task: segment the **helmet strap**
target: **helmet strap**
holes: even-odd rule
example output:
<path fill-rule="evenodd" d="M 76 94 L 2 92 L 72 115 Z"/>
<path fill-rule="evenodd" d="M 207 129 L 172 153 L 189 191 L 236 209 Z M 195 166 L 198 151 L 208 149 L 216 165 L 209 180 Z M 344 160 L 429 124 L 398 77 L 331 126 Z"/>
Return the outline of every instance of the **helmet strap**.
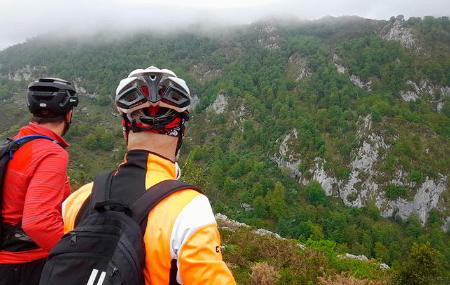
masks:
<path fill-rule="evenodd" d="M 62 132 L 62 136 L 63 136 L 67 133 L 70 128 L 71 122 L 72 124 L 72 119 L 73 113 L 71 113 L 73 109 L 72 108 L 69 112 L 64 115 L 64 128 Z"/>
<path fill-rule="evenodd" d="M 136 120 L 130 120 L 126 114 L 122 114 L 122 118 L 123 134 L 127 143 L 130 130 L 134 132 L 139 132 L 148 131 L 171 136 L 175 136 L 170 134 L 173 129 L 165 130 L 164 129 L 160 130 L 152 127 L 147 128 L 143 128 L 138 125 Z M 177 141 L 177 145 L 176 149 L 175 156 L 177 156 L 182 145 L 185 129 L 185 124 L 189 119 L 188 113 L 181 113 L 181 120 L 180 125 L 174 128 L 178 128 L 177 135 L 178 140 Z"/>

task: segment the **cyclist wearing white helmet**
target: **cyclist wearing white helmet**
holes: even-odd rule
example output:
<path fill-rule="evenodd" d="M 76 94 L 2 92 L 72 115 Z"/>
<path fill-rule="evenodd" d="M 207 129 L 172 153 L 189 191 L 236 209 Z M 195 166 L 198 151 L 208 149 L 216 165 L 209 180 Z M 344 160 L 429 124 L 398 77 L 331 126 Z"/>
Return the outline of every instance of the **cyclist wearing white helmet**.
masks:
<path fill-rule="evenodd" d="M 111 199 L 118 200 L 129 206 L 151 187 L 164 181 L 177 179 L 177 169 L 176 158 L 182 142 L 186 122 L 189 118 L 189 108 L 191 101 L 190 91 L 184 80 L 177 77 L 172 71 L 152 66 L 146 69 L 137 69 L 130 73 L 128 77 L 121 81 L 116 91 L 115 103 L 121 115 L 128 151 L 124 162 L 113 172 L 110 184 Z M 143 238 L 145 246 L 145 262 L 143 269 L 145 284 L 235 284 L 234 278 L 222 259 L 220 237 L 212 209 L 206 196 L 193 188 L 184 188 L 165 197 L 149 212 Z M 64 212 L 65 232 L 72 231 L 79 221 L 86 218 L 85 201 L 89 201 L 93 187 L 92 182 L 73 193 L 64 204 Z"/>

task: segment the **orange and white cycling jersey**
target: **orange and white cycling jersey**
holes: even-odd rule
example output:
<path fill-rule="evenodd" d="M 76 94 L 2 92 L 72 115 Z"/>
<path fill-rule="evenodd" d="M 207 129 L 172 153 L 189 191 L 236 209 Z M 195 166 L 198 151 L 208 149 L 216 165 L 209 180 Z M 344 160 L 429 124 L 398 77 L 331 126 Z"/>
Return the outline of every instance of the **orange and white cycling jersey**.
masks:
<path fill-rule="evenodd" d="M 144 239 L 146 251 L 146 262 L 144 272 L 146 285 L 179 284 L 236 284 L 231 272 L 223 261 L 220 249 L 220 237 L 212 209 L 206 196 L 194 190 L 187 189 L 175 193 L 162 200 L 149 214 Z M 130 187 L 138 187 L 144 191 L 154 185 L 164 180 L 176 178 L 176 167 L 174 162 L 150 152 L 142 150 L 132 150 L 127 153 L 126 161 L 120 165 L 114 176 L 113 183 L 113 189 L 130 189 Z M 93 183 L 89 183 L 70 195 L 63 205 L 64 230 L 65 234 L 73 229 L 78 211 L 92 191 Z M 131 201 L 138 197 L 129 197 Z"/>

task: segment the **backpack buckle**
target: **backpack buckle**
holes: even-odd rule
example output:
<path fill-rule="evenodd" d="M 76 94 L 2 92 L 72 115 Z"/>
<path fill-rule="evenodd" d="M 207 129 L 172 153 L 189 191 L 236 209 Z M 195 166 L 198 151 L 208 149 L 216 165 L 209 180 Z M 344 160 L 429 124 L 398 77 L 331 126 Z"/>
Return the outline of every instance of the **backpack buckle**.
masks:
<path fill-rule="evenodd" d="M 97 202 L 94 206 L 94 210 L 95 210 L 99 212 L 111 211 L 122 212 L 129 216 L 131 216 L 131 209 L 126 205 L 120 202 L 111 200 L 107 200 L 109 201 Z"/>

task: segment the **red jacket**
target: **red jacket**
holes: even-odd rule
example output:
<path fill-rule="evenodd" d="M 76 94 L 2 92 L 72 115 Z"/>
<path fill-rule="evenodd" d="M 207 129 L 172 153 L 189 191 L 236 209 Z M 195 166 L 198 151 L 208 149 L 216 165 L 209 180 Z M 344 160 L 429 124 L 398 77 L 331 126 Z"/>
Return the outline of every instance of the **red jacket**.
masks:
<path fill-rule="evenodd" d="M 3 194 L 2 213 L 5 223 L 16 225 L 21 223 L 23 231 L 41 248 L 20 252 L 0 251 L 0 264 L 7 264 L 24 263 L 47 257 L 49 251 L 59 240 L 63 234 L 63 223 L 61 209 L 61 204 L 70 193 L 70 187 L 67 175 L 68 153 L 64 148 L 68 146 L 67 142 L 60 136 L 49 129 L 34 123 L 21 128 L 15 139 L 25 136 L 38 134 L 47 136 L 57 141 L 60 145 L 46 139 L 38 139 L 27 143 L 16 152 L 8 165 L 4 183 Z"/>

